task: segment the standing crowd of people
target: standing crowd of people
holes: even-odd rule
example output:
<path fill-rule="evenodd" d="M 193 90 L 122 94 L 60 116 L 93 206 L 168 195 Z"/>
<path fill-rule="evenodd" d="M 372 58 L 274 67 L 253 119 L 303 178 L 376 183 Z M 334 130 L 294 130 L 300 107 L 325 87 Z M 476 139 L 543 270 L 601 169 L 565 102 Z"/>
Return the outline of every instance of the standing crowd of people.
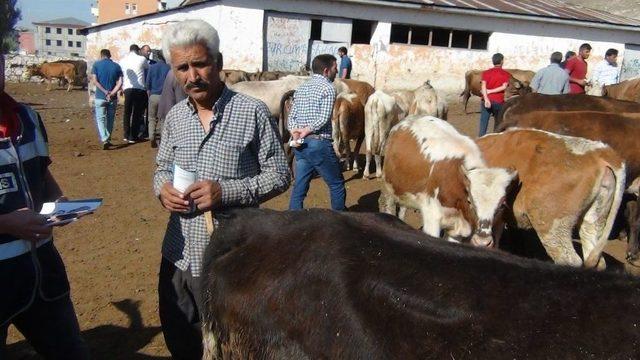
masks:
<path fill-rule="evenodd" d="M 616 84 L 619 80 L 619 68 L 617 63 L 618 49 L 608 49 L 605 54 L 604 59 L 596 65 L 589 80 L 587 79 L 588 65 L 586 60 L 590 57 L 592 48 L 590 44 L 584 43 L 579 47 L 577 55 L 574 51 L 567 51 L 563 62 L 562 52 L 553 52 L 550 57 L 550 64 L 536 73 L 532 80 L 530 85 L 533 92 L 549 95 L 570 94 L 584 94 L 586 85 L 599 86 Z M 505 100 L 505 92 L 512 74 L 503 69 L 504 55 L 497 53 L 492 56 L 493 68 L 487 70 L 482 73 L 481 95 L 482 95 L 479 136 L 484 136 L 487 132 L 490 116 L 496 117 L 501 110 Z"/>

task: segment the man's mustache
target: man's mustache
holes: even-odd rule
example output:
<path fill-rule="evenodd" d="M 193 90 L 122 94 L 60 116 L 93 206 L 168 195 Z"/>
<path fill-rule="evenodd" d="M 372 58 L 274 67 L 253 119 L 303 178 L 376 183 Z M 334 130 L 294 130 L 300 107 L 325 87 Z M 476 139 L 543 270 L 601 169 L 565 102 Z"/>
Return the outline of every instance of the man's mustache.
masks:
<path fill-rule="evenodd" d="M 188 91 L 189 90 L 196 88 L 201 89 L 207 89 L 209 85 L 209 84 L 204 81 L 200 80 L 198 80 L 194 82 L 188 82 L 184 85 L 184 89 Z"/>

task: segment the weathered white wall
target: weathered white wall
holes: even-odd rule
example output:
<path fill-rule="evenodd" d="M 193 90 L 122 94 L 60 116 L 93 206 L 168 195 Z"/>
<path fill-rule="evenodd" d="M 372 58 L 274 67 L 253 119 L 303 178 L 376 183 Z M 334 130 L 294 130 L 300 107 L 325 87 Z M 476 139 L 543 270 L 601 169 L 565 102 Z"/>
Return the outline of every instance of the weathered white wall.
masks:
<path fill-rule="evenodd" d="M 220 38 L 220 49 L 224 56 L 225 67 L 253 71 L 262 67 L 263 43 L 262 39 L 264 11 L 259 9 L 239 8 L 220 5 L 204 5 L 188 7 L 181 12 L 160 13 L 152 16 L 120 22 L 102 27 L 90 32 L 87 36 L 87 59 L 89 63 L 98 59 L 100 50 L 106 48 L 111 51 L 113 60 L 117 61 L 129 52 L 129 47 L 133 42 L 140 46 L 147 44 L 154 48 L 160 49 L 162 32 L 166 26 L 185 19 L 201 19 L 211 24 L 218 30 Z"/>
<path fill-rule="evenodd" d="M 464 75 L 467 70 L 492 68 L 491 55 L 500 51 L 505 57 L 505 67 L 536 71 L 548 65 L 550 54 L 555 51 L 564 53 L 568 50 L 576 51 L 581 43 L 588 42 L 593 46 L 592 55 L 588 61 L 590 69 L 601 59 L 608 48 L 618 48 L 621 53 L 620 60 L 623 60 L 624 44 L 610 42 L 590 41 L 586 39 L 575 39 L 513 34 L 494 32 L 489 39 L 488 50 L 473 50 L 400 44 L 389 44 L 390 23 L 378 23 L 372 39 L 372 45 L 352 45 L 350 51 L 353 63 L 352 77 L 370 82 L 377 88 L 398 89 L 411 89 L 428 80 L 438 89 L 448 94 L 457 94 L 464 88 Z"/>

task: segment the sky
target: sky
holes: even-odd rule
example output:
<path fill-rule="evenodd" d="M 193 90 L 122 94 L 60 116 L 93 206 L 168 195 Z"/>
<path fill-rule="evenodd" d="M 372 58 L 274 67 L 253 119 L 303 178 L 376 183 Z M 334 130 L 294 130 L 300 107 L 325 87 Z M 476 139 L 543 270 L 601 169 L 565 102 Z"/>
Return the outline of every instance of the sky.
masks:
<path fill-rule="evenodd" d="M 66 17 L 73 17 L 91 23 L 95 21 L 90 9 L 96 0 L 18 0 L 17 7 L 21 9 L 22 13 L 22 18 L 18 23 L 18 27 L 33 28 L 32 22 L 37 21 L 43 21 Z M 176 6 L 182 0 L 167 0 L 168 7 Z"/>

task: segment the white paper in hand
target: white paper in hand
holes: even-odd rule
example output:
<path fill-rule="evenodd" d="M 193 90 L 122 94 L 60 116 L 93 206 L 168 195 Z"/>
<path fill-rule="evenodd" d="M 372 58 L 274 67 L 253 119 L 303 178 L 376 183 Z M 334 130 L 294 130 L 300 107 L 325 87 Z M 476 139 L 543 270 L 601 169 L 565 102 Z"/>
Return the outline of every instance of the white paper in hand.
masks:
<path fill-rule="evenodd" d="M 102 199 L 81 199 L 79 200 L 70 200 L 58 202 L 50 202 L 44 203 L 40 213 L 46 217 L 48 226 L 56 226 L 63 225 L 76 220 L 83 216 L 93 213 L 102 203 Z"/>
<path fill-rule="evenodd" d="M 187 171 L 174 164 L 174 170 L 173 187 L 179 191 L 184 193 L 187 188 L 196 181 L 196 172 Z"/>

